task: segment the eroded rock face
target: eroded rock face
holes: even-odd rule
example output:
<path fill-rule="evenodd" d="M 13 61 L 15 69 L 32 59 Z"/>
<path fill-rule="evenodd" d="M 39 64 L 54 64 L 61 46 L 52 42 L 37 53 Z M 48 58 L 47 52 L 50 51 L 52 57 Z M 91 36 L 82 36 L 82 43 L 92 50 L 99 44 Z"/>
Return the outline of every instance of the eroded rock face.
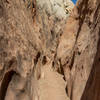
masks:
<path fill-rule="evenodd" d="M 99 100 L 100 98 L 99 94 L 100 90 L 100 76 L 99 72 L 100 68 L 99 67 L 100 57 L 99 53 L 100 37 L 100 0 L 79 0 L 75 7 L 74 7 L 73 3 L 69 0 L 0 0 L 0 100 L 53 100 L 51 99 L 58 100 Z M 75 8 L 72 10 L 73 7 Z"/>
<path fill-rule="evenodd" d="M 63 0 L 55 1 L 43 0 L 45 1 L 38 0 L 34 1 L 30 0 L 16 0 L 18 1 L 12 0 L 3 0 L 5 1 L 0 0 L 0 100 L 39 100 L 40 97 L 41 99 L 41 93 L 39 88 L 39 84 L 38 80 L 42 77 L 44 77 L 44 71 L 42 74 L 41 70 L 44 65 L 49 63 L 51 65 L 54 58 L 58 42 L 57 42 L 59 37 L 62 32 L 63 27 L 66 22 L 66 18 L 70 15 L 66 14 L 66 10 L 64 6 Z M 64 89 L 65 89 L 65 84 L 62 88 L 64 95 L 64 98 L 68 98 Z M 58 80 L 63 80 L 63 77 L 59 76 L 62 77 Z M 64 83 L 61 81 L 62 85 Z M 60 96 L 60 98 L 63 97 L 63 96 Z"/>
<path fill-rule="evenodd" d="M 66 79 L 68 83 L 67 87 L 68 91 L 68 95 L 69 95 L 71 100 L 98 100 L 100 99 L 99 92 L 100 85 L 99 77 L 100 79 L 100 74 L 97 73 L 97 69 L 99 71 L 98 65 L 99 67 L 99 59 L 96 55 L 97 52 L 99 52 L 99 48 L 100 30 L 100 1 L 98 0 L 79 0 L 70 17 L 69 18 L 65 27 L 66 27 L 60 41 L 57 51 L 57 58 L 60 59 L 61 64 L 64 70 L 65 78 Z M 98 56 L 100 55 L 98 54 L 97 54 Z M 92 74 L 89 73 L 91 72 Z M 91 71 L 92 69 L 92 73 Z M 96 89 L 93 89 L 94 88 Z"/>
<path fill-rule="evenodd" d="M 30 75 L 32 73 L 34 65 L 34 58 L 36 58 L 37 53 L 36 48 L 38 48 L 38 42 L 33 42 L 38 40 L 38 39 L 36 35 L 34 33 L 33 25 L 31 15 L 26 9 L 24 5 L 24 2 L 19 0 L 15 1 L 16 0 L 9 0 L 7 1 L 3 0 L 5 1 L 0 1 L 1 2 L 0 5 L 3 11 L 2 16 L 0 19 L 0 100 L 4 100 L 4 98 L 7 100 L 15 100 L 19 99 L 22 100 L 19 95 L 19 98 L 17 95 L 21 93 L 22 95 L 25 93 L 21 92 L 23 90 L 26 94 L 23 98 L 29 98 L 30 92 L 30 85 L 28 84 L 28 80 L 31 78 Z M 6 94 L 7 96 L 7 97 L 5 96 Z M 30 81 L 29 83 L 31 83 Z M 25 99 L 27 100 L 29 99 Z M 31 33 L 33 34 L 30 34 Z"/>

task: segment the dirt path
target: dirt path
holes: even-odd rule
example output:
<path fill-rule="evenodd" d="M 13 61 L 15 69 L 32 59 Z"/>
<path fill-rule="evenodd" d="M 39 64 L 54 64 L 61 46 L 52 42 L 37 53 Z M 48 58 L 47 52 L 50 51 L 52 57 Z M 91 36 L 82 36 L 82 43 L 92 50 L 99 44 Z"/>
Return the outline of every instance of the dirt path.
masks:
<path fill-rule="evenodd" d="M 40 100 L 69 100 L 69 98 L 67 97 L 65 89 L 66 85 L 65 81 L 63 80 L 63 76 L 59 74 L 56 72 L 54 72 L 50 66 L 44 66 L 42 69 L 42 73 L 43 73 L 42 77 L 39 81 L 40 96 Z"/>

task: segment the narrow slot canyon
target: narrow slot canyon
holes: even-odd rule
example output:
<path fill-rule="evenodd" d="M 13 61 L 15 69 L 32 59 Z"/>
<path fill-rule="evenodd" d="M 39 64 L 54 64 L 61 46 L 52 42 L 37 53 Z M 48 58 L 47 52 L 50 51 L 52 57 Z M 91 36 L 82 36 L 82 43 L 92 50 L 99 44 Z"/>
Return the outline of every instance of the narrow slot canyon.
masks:
<path fill-rule="evenodd" d="M 100 100 L 100 41 L 100 0 L 0 0 L 0 100 Z"/>

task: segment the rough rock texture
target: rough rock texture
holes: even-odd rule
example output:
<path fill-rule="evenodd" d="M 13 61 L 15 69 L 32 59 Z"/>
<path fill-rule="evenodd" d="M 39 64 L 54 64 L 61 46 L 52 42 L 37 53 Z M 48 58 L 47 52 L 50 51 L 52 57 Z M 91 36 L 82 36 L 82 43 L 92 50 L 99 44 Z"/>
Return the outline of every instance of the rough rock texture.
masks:
<path fill-rule="evenodd" d="M 99 97 L 100 89 L 100 53 L 99 55 L 100 49 L 100 0 L 79 0 L 75 7 L 74 7 L 73 3 L 69 0 L 0 0 L 0 100 L 100 100 L 100 95 Z M 72 10 L 73 7 L 75 8 Z"/>
<path fill-rule="evenodd" d="M 31 0 L 0 0 L 0 100 L 37 100 L 42 97 L 42 91 L 40 91 L 42 86 L 39 88 L 41 81 L 37 81 L 42 77 L 44 77 L 45 72 L 41 72 L 43 66 L 46 64 L 48 66 L 52 67 L 52 63 L 58 43 L 58 39 L 63 30 L 63 26 L 66 21 L 66 19 L 69 15 L 68 11 L 66 15 L 66 11 L 63 0 L 57 0 L 53 1 L 45 0 L 43 1 L 39 0 L 35 1 Z M 56 90 L 58 93 L 55 97 L 59 98 L 59 99 L 63 97 L 64 99 L 68 98 L 66 94 L 65 87 L 67 85 L 60 85 L 65 83 L 62 76 L 58 75 L 57 79 L 56 76 L 56 72 L 54 72 L 54 77 L 53 81 L 55 80 L 61 81 L 61 84 L 56 87 L 56 89 L 51 90 L 51 92 L 54 90 L 56 94 Z M 49 86 L 45 87 L 48 91 L 47 87 Z M 54 86 L 56 83 L 52 85 Z M 62 86 L 62 89 L 58 89 L 61 88 Z M 50 98 L 52 95 L 51 93 Z M 42 98 L 45 98 L 45 94 L 44 97 Z"/>
<path fill-rule="evenodd" d="M 100 1 L 98 0 L 79 0 L 70 17 L 69 18 L 65 27 L 66 27 L 60 41 L 59 45 L 57 49 L 57 58 L 60 59 L 61 66 L 63 67 L 64 71 L 65 78 L 68 83 L 67 85 L 68 95 L 69 95 L 71 100 L 99 100 L 100 98 L 99 94 L 100 92 L 100 74 L 98 73 L 100 70 L 99 66 L 100 66 L 99 62 L 100 60 L 99 61 L 100 54 L 99 56 L 100 36 Z"/>

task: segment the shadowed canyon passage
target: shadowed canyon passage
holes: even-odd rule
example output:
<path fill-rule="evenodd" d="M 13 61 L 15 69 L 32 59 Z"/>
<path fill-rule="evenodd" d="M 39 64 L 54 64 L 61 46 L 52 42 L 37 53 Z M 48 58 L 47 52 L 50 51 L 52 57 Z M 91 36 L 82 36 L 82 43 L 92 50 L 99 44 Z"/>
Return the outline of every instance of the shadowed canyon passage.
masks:
<path fill-rule="evenodd" d="M 71 0 L 0 0 L 0 100 L 100 100 L 100 52 L 100 0 L 78 0 L 75 6 Z"/>

